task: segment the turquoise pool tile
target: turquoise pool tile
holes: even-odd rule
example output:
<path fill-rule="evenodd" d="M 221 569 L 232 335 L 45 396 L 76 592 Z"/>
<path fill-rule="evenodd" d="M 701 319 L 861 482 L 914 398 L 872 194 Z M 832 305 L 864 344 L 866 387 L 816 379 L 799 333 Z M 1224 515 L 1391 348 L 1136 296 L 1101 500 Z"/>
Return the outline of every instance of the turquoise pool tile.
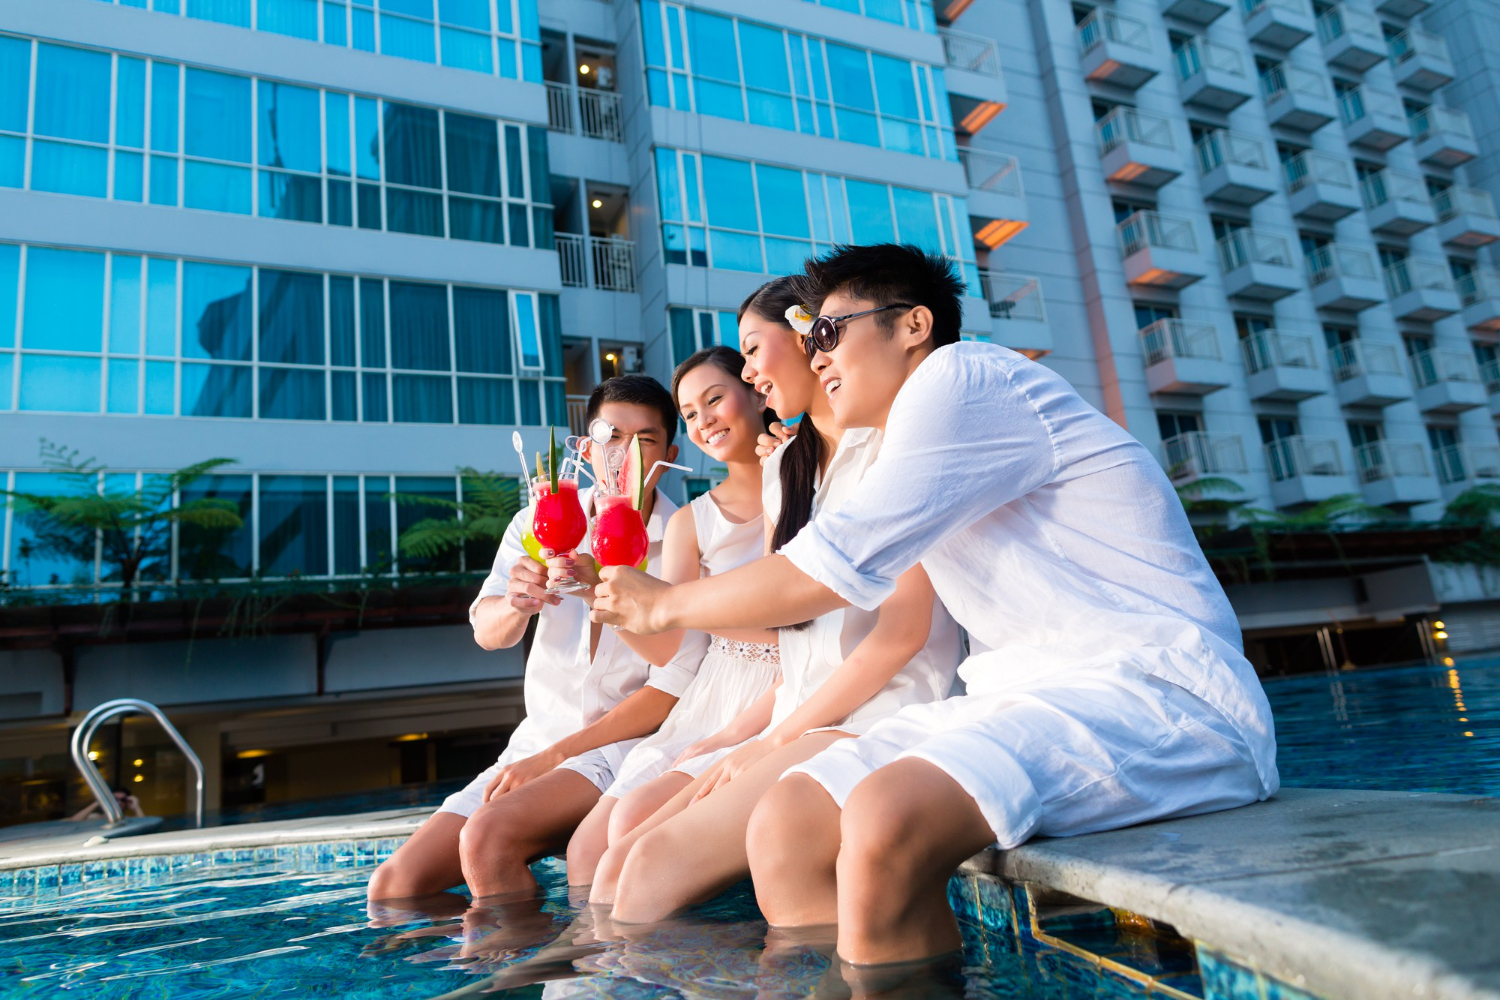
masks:
<path fill-rule="evenodd" d="M 5 870 L 0 872 L 0 897 L 8 897 L 13 894 L 15 886 L 16 874 L 16 870 Z"/>
<path fill-rule="evenodd" d="M 1202 978 L 1196 973 L 1185 973 L 1178 975 L 1161 977 L 1158 981 L 1161 985 L 1195 997 L 1204 997 Z M 1161 997 L 1170 995 L 1164 992 L 1153 988 L 1151 997 Z"/>
<path fill-rule="evenodd" d="M 375 841 L 371 840 L 357 841 L 355 847 L 358 864 L 363 865 L 373 864 L 376 859 L 376 848 Z"/>
<path fill-rule="evenodd" d="M 34 868 L 16 870 L 14 876 L 13 893 L 18 897 L 24 898 L 33 896 L 36 891 L 38 870 Z"/>
<path fill-rule="evenodd" d="M 57 887 L 59 894 L 67 894 L 75 891 L 81 887 L 84 881 L 85 866 L 77 863 L 61 865 L 58 869 Z"/>
<path fill-rule="evenodd" d="M 37 894 L 52 893 L 56 891 L 60 883 L 60 876 L 59 867 L 54 865 L 37 868 L 35 886 Z"/>
<path fill-rule="evenodd" d="M 1261 978 L 1265 992 L 1265 1000 L 1318 1000 L 1315 996 L 1303 990 L 1262 974 Z"/>
<path fill-rule="evenodd" d="M 1197 949 L 1200 975 L 1202 979 L 1205 1000 L 1263 1000 L 1260 977 L 1251 969 L 1240 964 L 1223 954 L 1200 945 Z"/>
<path fill-rule="evenodd" d="M 211 864 L 217 866 L 231 864 L 236 861 L 236 851 L 232 849 L 220 849 L 213 852 L 211 858 Z"/>
<path fill-rule="evenodd" d="M 277 859 L 277 849 L 273 846 L 268 846 L 255 849 L 254 854 L 254 861 L 259 864 L 275 862 Z"/>

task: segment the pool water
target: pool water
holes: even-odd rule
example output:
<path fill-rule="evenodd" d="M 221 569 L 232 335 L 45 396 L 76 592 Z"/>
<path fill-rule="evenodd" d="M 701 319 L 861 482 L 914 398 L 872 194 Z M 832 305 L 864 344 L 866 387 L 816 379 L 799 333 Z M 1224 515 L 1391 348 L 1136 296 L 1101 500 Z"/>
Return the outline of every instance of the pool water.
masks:
<path fill-rule="evenodd" d="M 363 998 L 476 996 L 481 993 L 514 997 L 729 998 L 848 997 L 852 991 L 823 943 L 768 937 L 746 885 L 683 917 L 618 939 L 595 929 L 587 910 L 570 903 L 560 862 L 536 865 L 543 889 L 535 899 L 481 909 L 455 894 L 442 911 L 369 913 L 363 887 L 382 844 L 341 857 L 315 850 L 236 852 L 233 857 L 132 865 L 141 878 L 121 878 L 25 895 L 16 877 L 0 882 L 0 996 L 223 998 L 292 996 Z M 1443 667 L 1361 672 L 1271 681 L 1266 688 L 1276 713 L 1284 784 L 1500 794 L 1500 659 Z M 1114 925 L 1108 914 L 1044 936 L 997 884 L 956 877 L 951 888 L 964 934 L 964 956 L 925 971 L 900 990 L 880 995 L 905 997 L 1038 998 L 1196 996 L 1204 991 L 1191 954 L 1176 940 Z M 1101 967 L 1060 943 L 1068 933 L 1158 979 L 1156 989 Z M 1223 973 L 1203 964 L 1203 979 Z"/>

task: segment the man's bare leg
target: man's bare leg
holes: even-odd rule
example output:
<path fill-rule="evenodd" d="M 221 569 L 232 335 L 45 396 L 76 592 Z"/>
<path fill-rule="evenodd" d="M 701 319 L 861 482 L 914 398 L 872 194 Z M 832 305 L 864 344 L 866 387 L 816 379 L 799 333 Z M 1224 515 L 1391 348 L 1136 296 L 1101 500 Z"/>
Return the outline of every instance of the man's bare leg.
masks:
<path fill-rule="evenodd" d="M 532 860 L 547 853 L 564 849 L 577 826 L 587 815 L 601 795 L 598 788 L 587 778 L 571 769 L 558 768 L 482 805 L 463 827 L 460 837 L 460 855 L 464 879 L 476 900 L 492 896 L 534 892 L 537 884 L 528 867 Z"/>
<path fill-rule="evenodd" d="M 367 897 L 371 900 L 392 900 L 431 896 L 459 885 L 464 881 L 460 860 L 459 843 L 467 817 L 447 812 L 436 812 L 426 820 L 396 852 L 376 869 L 367 888 Z"/>
<path fill-rule="evenodd" d="M 579 825 L 568 842 L 566 862 L 567 879 L 570 887 L 589 886 L 592 882 L 598 862 L 608 846 L 608 834 L 612 815 L 620 804 L 620 799 L 607 795 L 601 797 Z"/>
<path fill-rule="evenodd" d="M 994 834 L 974 800 L 947 773 L 925 761 L 907 758 L 881 768 L 855 786 L 845 805 L 840 826 L 841 840 L 837 864 L 838 906 L 838 955 L 853 965 L 910 961 L 949 952 L 961 946 L 958 926 L 947 899 L 947 882 L 959 864 L 994 841 Z"/>
<path fill-rule="evenodd" d="M 642 923 L 662 920 L 684 908 L 711 898 L 751 873 L 746 847 L 747 828 L 757 803 L 786 769 L 813 756 L 845 735 L 837 732 L 820 732 L 806 736 L 775 751 L 705 799 L 686 808 L 638 837 L 625 858 L 614 900 L 613 919 L 618 923 Z"/>
<path fill-rule="evenodd" d="M 769 923 L 777 927 L 807 927 L 835 924 L 838 918 L 836 866 L 840 845 L 840 809 L 824 788 L 806 774 L 792 774 L 776 782 L 759 801 L 750 818 L 746 838 L 748 861 L 759 907 Z"/>

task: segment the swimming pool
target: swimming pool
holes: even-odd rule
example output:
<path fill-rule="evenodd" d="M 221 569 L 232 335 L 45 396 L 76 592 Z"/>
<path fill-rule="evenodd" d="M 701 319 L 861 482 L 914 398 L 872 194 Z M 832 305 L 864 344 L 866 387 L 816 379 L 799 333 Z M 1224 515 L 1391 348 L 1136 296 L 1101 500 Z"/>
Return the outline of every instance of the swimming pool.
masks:
<path fill-rule="evenodd" d="M 570 904 L 558 862 L 537 865 L 544 891 L 534 901 L 472 910 L 456 895 L 445 912 L 383 912 L 373 927 L 362 896 L 370 868 L 396 841 L 364 841 L 345 845 L 306 845 L 100 862 L 87 867 L 0 873 L 0 960 L 6 996 L 163 997 L 327 996 L 361 998 L 461 996 L 494 988 L 506 997 L 757 997 L 848 996 L 848 988 L 817 942 L 772 939 L 744 886 L 686 917 L 617 940 L 595 941 L 585 914 Z M 1429 790 L 1500 795 L 1500 659 L 1444 667 L 1373 671 L 1272 681 L 1266 686 L 1276 712 L 1284 782 L 1289 785 Z M 958 877 L 952 886 L 966 937 L 963 961 L 935 968 L 900 996 L 1035 998 L 1186 996 L 1227 996 L 1262 996 L 1236 984 L 1237 970 L 1197 959 L 1176 940 L 1099 915 L 1036 922 L 998 885 Z M 1154 987 L 1078 954 L 1080 949 L 1156 977 Z M 559 940 L 565 948 L 551 957 L 537 954 L 539 946 Z M 508 978 L 548 982 L 505 989 Z"/>

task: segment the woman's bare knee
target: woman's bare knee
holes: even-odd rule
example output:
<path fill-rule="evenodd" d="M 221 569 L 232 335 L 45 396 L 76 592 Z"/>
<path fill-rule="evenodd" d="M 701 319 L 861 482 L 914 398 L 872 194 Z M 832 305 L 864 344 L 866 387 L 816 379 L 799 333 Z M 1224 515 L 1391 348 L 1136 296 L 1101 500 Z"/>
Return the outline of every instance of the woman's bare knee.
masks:
<path fill-rule="evenodd" d="M 769 923 L 782 926 L 830 923 L 836 918 L 835 869 L 839 846 L 839 808 L 825 790 L 809 777 L 798 774 L 780 780 L 760 799 L 751 815 L 746 836 L 747 854 L 757 900 Z"/>

